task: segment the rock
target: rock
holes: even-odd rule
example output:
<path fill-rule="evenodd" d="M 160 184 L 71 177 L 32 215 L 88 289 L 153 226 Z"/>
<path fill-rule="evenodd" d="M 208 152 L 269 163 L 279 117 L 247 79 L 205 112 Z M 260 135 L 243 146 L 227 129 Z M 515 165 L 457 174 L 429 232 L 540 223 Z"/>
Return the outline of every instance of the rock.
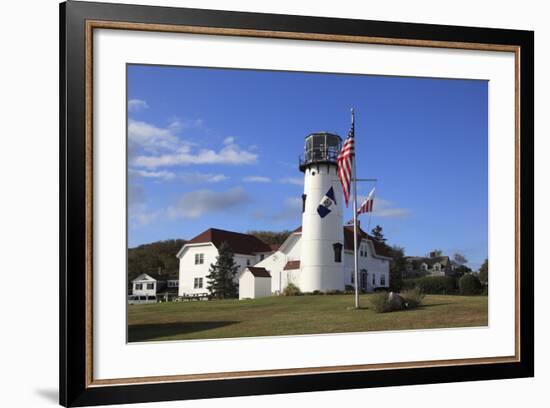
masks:
<path fill-rule="evenodd" d="M 388 296 L 388 302 L 391 306 L 392 310 L 400 310 L 404 309 L 405 305 L 405 301 L 400 295 L 393 292 L 390 292 Z"/>

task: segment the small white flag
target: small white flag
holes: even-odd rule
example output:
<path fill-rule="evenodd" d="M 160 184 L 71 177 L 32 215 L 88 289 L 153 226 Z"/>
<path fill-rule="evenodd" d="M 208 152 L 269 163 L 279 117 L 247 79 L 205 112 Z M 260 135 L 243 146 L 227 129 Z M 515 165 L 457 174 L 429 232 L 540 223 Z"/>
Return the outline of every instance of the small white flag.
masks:
<path fill-rule="evenodd" d="M 373 188 L 370 192 L 367 197 L 363 202 L 357 212 L 358 215 L 363 213 L 372 212 L 373 210 L 373 205 L 375 192 L 375 188 Z"/>

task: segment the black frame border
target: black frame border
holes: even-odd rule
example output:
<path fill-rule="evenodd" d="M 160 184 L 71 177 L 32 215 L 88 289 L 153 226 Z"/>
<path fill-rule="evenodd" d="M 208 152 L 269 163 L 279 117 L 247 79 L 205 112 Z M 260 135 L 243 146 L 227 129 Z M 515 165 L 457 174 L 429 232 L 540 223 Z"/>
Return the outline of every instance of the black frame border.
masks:
<path fill-rule="evenodd" d="M 529 31 L 329 18 L 147 6 L 69 1 L 60 4 L 59 14 L 60 34 L 60 95 L 60 175 L 60 311 L 60 404 L 66 406 L 83 406 L 268 394 L 331 390 L 528 377 L 534 376 L 534 32 Z M 128 385 L 86 386 L 86 353 L 85 210 L 85 133 L 86 129 L 85 106 L 85 33 L 87 20 L 97 20 L 176 25 L 360 36 L 437 41 L 511 45 L 520 47 L 520 125 L 521 145 L 519 149 L 520 183 L 519 199 L 521 203 L 519 239 L 516 243 L 521 246 L 520 258 L 517 262 L 520 269 L 520 362 L 480 364 L 295 375 Z"/>

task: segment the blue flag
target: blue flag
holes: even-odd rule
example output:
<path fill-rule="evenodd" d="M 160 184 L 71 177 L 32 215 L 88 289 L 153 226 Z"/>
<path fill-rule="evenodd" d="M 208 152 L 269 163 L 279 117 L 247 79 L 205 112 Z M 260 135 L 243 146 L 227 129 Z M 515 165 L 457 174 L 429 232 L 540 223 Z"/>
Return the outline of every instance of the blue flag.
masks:
<path fill-rule="evenodd" d="M 318 207 L 317 206 L 317 211 L 321 218 L 323 218 L 327 215 L 333 210 L 329 208 L 336 205 L 336 201 L 333 189 L 333 187 L 330 187 L 325 196 L 322 198 L 320 203 Z"/>

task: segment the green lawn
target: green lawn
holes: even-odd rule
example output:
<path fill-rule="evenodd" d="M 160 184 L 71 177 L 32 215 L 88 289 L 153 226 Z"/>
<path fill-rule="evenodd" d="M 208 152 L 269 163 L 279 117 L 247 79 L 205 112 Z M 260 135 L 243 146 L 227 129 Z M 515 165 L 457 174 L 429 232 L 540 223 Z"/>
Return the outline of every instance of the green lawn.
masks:
<path fill-rule="evenodd" d="M 356 310 L 350 307 L 354 305 L 354 295 L 328 295 L 322 296 L 272 297 L 253 300 L 223 300 L 163 303 L 128 306 L 129 342 L 161 340 L 228 338 L 236 337 L 286 335 L 415 329 L 486 326 L 488 321 L 488 304 L 486 296 L 469 296 L 427 295 L 419 309 L 378 314 L 371 309 L 368 299 L 371 295 L 361 295 L 362 309 Z"/>

